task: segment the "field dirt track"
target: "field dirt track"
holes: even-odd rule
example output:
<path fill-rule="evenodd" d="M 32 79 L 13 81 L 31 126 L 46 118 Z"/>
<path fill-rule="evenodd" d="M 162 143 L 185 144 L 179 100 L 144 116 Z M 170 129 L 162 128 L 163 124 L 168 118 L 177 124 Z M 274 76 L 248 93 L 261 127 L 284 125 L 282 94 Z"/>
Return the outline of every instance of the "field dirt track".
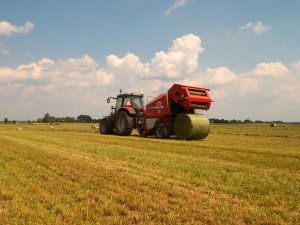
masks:
<path fill-rule="evenodd" d="M 143 138 L 134 133 L 128 137 L 102 135 L 91 128 L 91 124 L 24 125 L 0 124 L 0 224 L 300 224 L 300 125 L 289 125 L 281 124 L 274 128 L 267 124 L 231 125 L 213 125 L 207 139 L 194 141 L 160 140 L 153 137 Z"/>

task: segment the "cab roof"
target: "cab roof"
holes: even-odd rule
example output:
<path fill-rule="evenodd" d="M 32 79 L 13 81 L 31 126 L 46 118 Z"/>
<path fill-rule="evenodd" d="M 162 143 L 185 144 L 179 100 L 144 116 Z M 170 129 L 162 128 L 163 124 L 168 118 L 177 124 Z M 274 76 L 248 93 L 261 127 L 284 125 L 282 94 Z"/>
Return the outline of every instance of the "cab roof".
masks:
<path fill-rule="evenodd" d="M 128 96 L 134 96 L 143 97 L 144 95 L 140 93 L 122 93 L 118 95 L 117 96 L 117 97 Z"/>

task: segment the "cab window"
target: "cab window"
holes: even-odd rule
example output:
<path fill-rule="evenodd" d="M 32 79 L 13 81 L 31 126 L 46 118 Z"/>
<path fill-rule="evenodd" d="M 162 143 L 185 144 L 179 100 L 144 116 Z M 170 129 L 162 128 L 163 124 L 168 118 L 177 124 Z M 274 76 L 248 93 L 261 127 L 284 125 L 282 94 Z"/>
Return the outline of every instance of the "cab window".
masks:
<path fill-rule="evenodd" d="M 120 109 L 122 107 L 123 103 L 122 100 L 124 99 L 120 97 L 118 97 L 116 104 L 116 110 Z"/>
<path fill-rule="evenodd" d="M 143 108 L 143 104 L 142 97 L 133 96 L 132 99 L 132 104 L 133 108 L 140 108 L 138 109 Z"/>

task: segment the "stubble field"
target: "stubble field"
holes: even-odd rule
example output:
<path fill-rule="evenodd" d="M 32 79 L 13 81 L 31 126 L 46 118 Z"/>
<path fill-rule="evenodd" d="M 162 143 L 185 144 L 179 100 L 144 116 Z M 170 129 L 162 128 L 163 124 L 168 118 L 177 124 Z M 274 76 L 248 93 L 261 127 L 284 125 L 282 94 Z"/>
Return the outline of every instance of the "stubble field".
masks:
<path fill-rule="evenodd" d="M 267 124 L 233 125 L 213 125 L 207 139 L 198 141 L 160 140 L 152 137 L 143 138 L 134 133 L 128 137 L 101 135 L 90 128 L 92 124 L 75 124 L 45 125 L 0 124 L 0 224 L 7 224 L 300 224 L 300 125 L 280 125 L 272 128 Z"/>

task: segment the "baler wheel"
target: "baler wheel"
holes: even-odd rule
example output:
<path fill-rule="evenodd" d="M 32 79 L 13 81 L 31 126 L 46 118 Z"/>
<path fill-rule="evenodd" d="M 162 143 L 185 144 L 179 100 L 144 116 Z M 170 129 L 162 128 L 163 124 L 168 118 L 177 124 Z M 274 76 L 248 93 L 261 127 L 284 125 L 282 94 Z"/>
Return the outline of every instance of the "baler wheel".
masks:
<path fill-rule="evenodd" d="M 170 133 L 171 133 L 169 128 L 168 127 L 168 126 L 163 123 L 159 123 L 156 127 L 155 130 L 155 134 L 157 138 L 164 139 L 170 138 Z"/>
<path fill-rule="evenodd" d="M 105 118 L 103 119 L 101 119 L 100 124 L 100 133 L 103 134 L 112 134 L 113 132 L 113 131 L 108 120 Z"/>
<path fill-rule="evenodd" d="M 125 136 L 129 136 L 133 129 L 133 118 L 128 115 L 125 111 L 120 111 L 116 116 L 115 123 L 116 133 L 119 135 Z"/>

